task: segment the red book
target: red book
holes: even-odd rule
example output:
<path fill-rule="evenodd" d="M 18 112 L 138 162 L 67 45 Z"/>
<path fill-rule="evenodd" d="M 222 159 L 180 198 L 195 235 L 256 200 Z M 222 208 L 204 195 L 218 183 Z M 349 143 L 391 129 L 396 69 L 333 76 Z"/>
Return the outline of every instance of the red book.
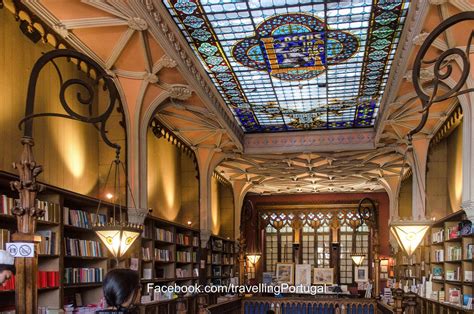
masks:
<path fill-rule="evenodd" d="M 54 272 L 50 271 L 48 271 L 47 274 L 47 287 L 54 287 Z"/>

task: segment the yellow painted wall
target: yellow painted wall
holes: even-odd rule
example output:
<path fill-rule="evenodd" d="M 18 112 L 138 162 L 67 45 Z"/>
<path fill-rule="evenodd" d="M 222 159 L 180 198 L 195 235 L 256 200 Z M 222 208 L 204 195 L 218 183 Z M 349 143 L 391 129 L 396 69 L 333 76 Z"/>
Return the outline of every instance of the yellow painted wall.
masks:
<path fill-rule="evenodd" d="M 234 238 L 234 205 L 232 187 L 227 184 L 219 183 L 219 199 L 220 221 L 221 225 L 220 230 L 220 236 L 227 238 L 228 237 L 232 239 Z"/>
<path fill-rule="evenodd" d="M 448 154 L 447 140 L 445 139 L 430 147 L 428 154 L 426 182 L 427 203 L 426 208 L 426 215 L 429 217 L 435 217 L 436 219 L 440 219 L 444 217 L 448 214 L 449 201 L 448 200 L 448 188 L 446 183 L 448 176 L 447 162 Z"/>
<path fill-rule="evenodd" d="M 164 138 L 157 139 L 149 129 L 147 137 L 147 164 L 148 168 L 147 172 L 148 184 L 148 207 L 153 208 L 153 215 L 169 221 L 185 224 L 190 220 L 193 227 L 199 228 L 199 197 L 198 182 L 193 162 L 191 158 L 187 156 L 176 146 L 170 143 Z"/>
<path fill-rule="evenodd" d="M 38 178 L 43 182 L 83 194 L 96 195 L 98 179 L 98 132 L 93 126 L 75 121 L 55 118 L 37 118 L 34 123 L 34 136 L 36 144 L 34 148 L 34 154 L 38 163 L 43 165 L 45 172 Z M 28 79 L 33 65 L 43 52 L 48 51 L 51 47 L 41 43 L 34 44 L 21 33 L 12 13 L 5 9 L 0 11 L 0 137 L 2 141 L 0 148 L 0 169 L 9 172 L 14 172 L 10 163 L 18 160 L 21 151 L 20 140 L 22 134 L 18 129 L 18 123 L 24 115 Z M 57 75 L 52 66 L 43 70 L 37 88 L 35 112 L 63 112 L 58 100 L 59 82 Z M 66 79 L 85 75 L 77 70 L 74 64 L 65 61 L 57 63 Z M 66 97 L 71 101 L 75 93 L 69 93 Z"/>
<path fill-rule="evenodd" d="M 399 217 L 408 217 L 412 216 L 412 176 L 410 176 L 410 177 L 402 181 L 401 188 L 400 186 L 399 201 Z"/>
<path fill-rule="evenodd" d="M 221 226 L 220 219 L 220 215 L 219 192 L 219 183 L 218 179 L 214 176 L 212 176 L 211 183 L 211 230 L 212 234 L 219 235 L 220 230 Z"/>
<path fill-rule="evenodd" d="M 447 168 L 448 178 L 447 185 L 448 191 L 450 212 L 454 212 L 460 210 L 462 199 L 462 136 L 463 138 L 462 129 L 462 123 L 448 136 L 447 147 L 448 152 L 447 157 Z"/>

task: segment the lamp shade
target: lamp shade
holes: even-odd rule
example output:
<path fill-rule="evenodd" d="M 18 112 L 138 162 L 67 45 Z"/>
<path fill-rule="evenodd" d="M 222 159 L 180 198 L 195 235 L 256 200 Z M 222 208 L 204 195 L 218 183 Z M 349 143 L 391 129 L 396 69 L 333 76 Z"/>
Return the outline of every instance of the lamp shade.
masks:
<path fill-rule="evenodd" d="M 141 235 L 142 230 L 143 229 L 131 226 L 109 225 L 101 226 L 94 227 L 94 230 L 98 236 L 107 248 L 115 258 L 119 258 L 124 255 L 137 238 Z"/>
<path fill-rule="evenodd" d="M 261 254 L 259 253 L 248 253 L 247 255 L 247 259 L 250 260 L 248 261 L 254 265 L 256 265 L 256 264 L 259 260 L 261 256 Z"/>
<path fill-rule="evenodd" d="M 412 255 L 418 247 L 426 233 L 429 229 L 430 225 L 428 222 L 404 221 L 400 221 L 402 222 L 392 223 L 391 227 L 391 231 L 398 243 L 403 249 L 408 256 Z"/>
<path fill-rule="evenodd" d="M 365 254 L 355 253 L 356 254 L 351 254 L 351 257 L 353 261 L 357 266 L 361 266 L 365 258 Z"/>

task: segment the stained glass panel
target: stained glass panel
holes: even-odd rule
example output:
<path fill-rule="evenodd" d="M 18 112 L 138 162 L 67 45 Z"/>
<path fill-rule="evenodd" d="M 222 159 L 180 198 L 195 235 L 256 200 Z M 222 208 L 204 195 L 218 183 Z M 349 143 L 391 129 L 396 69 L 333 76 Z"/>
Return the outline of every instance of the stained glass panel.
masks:
<path fill-rule="evenodd" d="M 241 126 L 245 132 L 271 132 L 301 130 L 373 127 L 396 48 L 409 4 L 407 0 L 354 0 L 350 1 L 294 0 L 164 0 L 165 5 Z"/>

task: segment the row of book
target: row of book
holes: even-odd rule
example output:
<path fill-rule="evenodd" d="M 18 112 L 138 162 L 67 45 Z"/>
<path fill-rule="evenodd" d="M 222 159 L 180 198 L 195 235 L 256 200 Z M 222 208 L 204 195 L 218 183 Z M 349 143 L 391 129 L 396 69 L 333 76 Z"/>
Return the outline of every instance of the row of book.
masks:
<path fill-rule="evenodd" d="M 12 210 L 15 206 L 16 204 L 16 200 L 5 195 L 0 195 L 0 213 L 6 215 L 10 215 L 12 214 Z"/>
<path fill-rule="evenodd" d="M 66 256 L 74 256 L 97 257 L 104 257 L 105 255 L 104 250 L 102 244 L 98 241 L 69 238 L 65 238 L 65 252 Z"/>
<path fill-rule="evenodd" d="M 142 250 L 142 260 L 146 262 L 151 260 L 150 248 L 148 247 L 143 247 L 141 248 Z"/>
<path fill-rule="evenodd" d="M 173 237 L 174 239 L 174 235 L 171 231 L 159 228 L 155 228 L 155 235 L 154 239 L 157 240 L 165 242 L 170 242 L 170 243 L 174 242 Z"/>
<path fill-rule="evenodd" d="M 224 255 L 222 259 L 224 265 L 229 265 L 234 264 L 234 260 L 233 256 L 225 255 Z"/>
<path fill-rule="evenodd" d="M 457 266 L 456 269 L 452 269 L 448 270 L 445 271 L 445 276 L 446 280 L 451 281 L 460 281 L 461 279 L 461 267 Z"/>
<path fill-rule="evenodd" d="M 154 251 L 155 260 L 158 261 L 163 261 L 167 262 L 172 261 L 172 254 L 170 250 L 164 249 L 159 249 L 155 248 Z"/>
<path fill-rule="evenodd" d="M 211 261 L 212 264 L 221 264 L 221 255 L 219 254 L 212 254 Z"/>
<path fill-rule="evenodd" d="M 176 278 L 197 277 L 196 278 L 199 276 L 199 272 L 198 268 L 194 268 L 191 275 L 190 270 L 181 268 L 176 268 Z"/>
<path fill-rule="evenodd" d="M 39 271 L 38 273 L 37 284 L 38 288 L 48 288 L 59 287 L 60 283 L 60 276 L 59 271 Z"/>
<path fill-rule="evenodd" d="M 444 250 L 442 249 L 438 249 L 433 252 L 434 254 L 434 261 L 437 262 L 444 262 Z"/>
<path fill-rule="evenodd" d="M 51 222 L 58 223 L 60 222 L 60 205 L 56 203 L 53 202 L 43 201 L 37 199 L 36 202 L 36 207 L 44 210 L 44 214 L 43 216 L 38 218 L 38 220 Z"/>
<path fill-rule="evenodd" d="M 69 209 L 68 207 L 64 207 L 63 212 L 63 216 L 64 224 L 73 226 L 83 228 L 91 229 L 95 223 L 102 224 L 106 224 L 106 215 L 100 214 L 92 213 L 80 210 Z"/>
<path fill-rule="evenodd" d="M 56 232 L 49 230 L 42 230 L 35 232 L 41 237 L 41 241 L 39 244 L 39 254 L 48 255 L 58 255 L 59 253 L 59 237 L 58 237 Z"/>
<path fill-rule="evenodd" d="M 187 263 L 196 262 L 197 260 L 197 256 L 196 252 L 178 251 L 176 252 L 177 258 L 177 262 L 182 262 Z"/>
<path fill-rule="evenodd" d="M 177 235 L 176 242 L 177 244 L 182 245 L 198 247 L 199 245 L 199 238 L 196 236 L 192 236 L 178 233 Z"/>
<path fill-rule="evenodd" d="M 462 258 L 462 247 L 460 246 L 448 246 L 447 249 L 446 255 L 447 261 L 454 261 L 461 260 Z"/>
<path fill-rule="evenodd" d="M 91 283 L 98 283 L 102 282 L 104 274 L 104 268 L 65 268 L 64 273 L 64 278 L 65 284 Z"/>
<path fill-rule="evenodd" d="M 442 230 L 434 231 L 433 230 L 432 235 L 431 237 L 432 243 L 440 243 L 444 241 L 444 234 L 445 236 L 444 230 L 440 229 Z"/>
<path fill-rule="evenodd" d="M 59 287 L 60 283 L 60 276 L 58 271 L 38 271 L 37 280 L 37 288 L 52 288 Z M 12 277 L 5 281 L 3 285 L 0 285 L 0 291 L 6 291 L 15 290 L 15 276 L 13 275 Z"/>
<path fill-rule="evenodd" d="M 60 222 L 60 205 L 56 203 L 36 199 L 36 207 L 45 211 L 43 216 L 38 218 L 38 220 L 51 222 L 58 223 Z M 17 200 L 6 195 L 0 195 L 0 214 L 8 215 L 12 215 L 12 209 L 16 206 Z"/>

